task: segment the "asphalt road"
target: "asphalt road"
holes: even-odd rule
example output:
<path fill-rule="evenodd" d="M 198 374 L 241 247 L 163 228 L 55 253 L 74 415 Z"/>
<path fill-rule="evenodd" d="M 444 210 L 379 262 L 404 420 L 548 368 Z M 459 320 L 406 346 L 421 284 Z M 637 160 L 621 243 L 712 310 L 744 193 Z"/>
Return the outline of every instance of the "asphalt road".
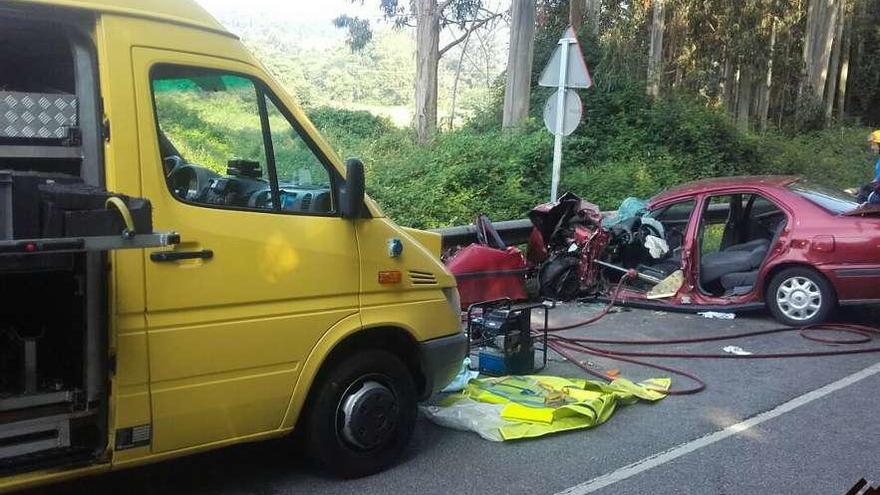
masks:
<path fill-rule="evenodd" d="M 619 409 L 610 421 L 596 428 L 519 442 L 495 443 L 480 439 L 476 434 L 443 429 L 421 418 L 404 461 L 389 471 L 360 480 L 340 481 L 323 476 L 308 465 L 288 442 L 272 442 L 241 446 L 133 470 L 119 472 L 32 492 L 51 495 L 156 494 L 381 494 L 562 493 L 719 493 L 804 493 L 843 494 L 861 478 L 880 484 L 880 430 L 875 423 L 880 404 L 880 353 L 837 357 L 799 358 L 780 360 L 698 360 L 666 359 L 654 361 L 687 369 L 705 379 L 708 389 L 693 396 L 669 397 L 655 404 L 640 403 Z M 735 321 L 711 320 L 692 315 L 633 310 L 613 314 L 591 327 L 568 332 L 613 338 L 664 338 L 700 336 L 776 327 L 776 323 L 765 315 L 739 316 Z M 663 347 L 664 351 L 718 352 L 728 344 L 756 353 L 828 349 L 789 333 L 723 342 Z M 630 365 L 589 358 L 597 368 L 619 368 L 624 376 L 641 379 L 662 374 Z M 556 312 L 557 321 L 582 317 L 597 309 L 593 306 L 567 305 Z M 876 310 L 850 310 L 838 316 L 849 321 L 876 322 Z M 556 358 L 545 373 L 581 377 L 577 368 Z M 673 386 L 686 384 L 674 378 Z"/>

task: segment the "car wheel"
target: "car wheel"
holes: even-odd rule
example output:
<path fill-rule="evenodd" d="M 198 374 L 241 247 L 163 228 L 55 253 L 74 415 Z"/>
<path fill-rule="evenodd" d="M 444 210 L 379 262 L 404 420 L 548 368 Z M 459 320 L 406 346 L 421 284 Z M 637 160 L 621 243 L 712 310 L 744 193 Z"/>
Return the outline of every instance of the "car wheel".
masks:
<path fill-rule="evenodd" d="M 332 369 L 314 385 L 301 433 L 310 458 L 322 468 L 334 475 L 345 478 L 356 478 L 376 473 L 393 465 L 409 442 L 417 418 L 417 399 L 413 378 L 407 367 L 392 353 L 380 350 L 360 351 L 337 362 Z"/>
<path fill-rule="evenodd" d="M 771 312 L 776 319 L 789 326 L 806 326 L 824 322 L 830 315 L 836 304 L 836 297 L 830 283 L 820 274 L 812 269 L 800 267 L 786 268 L 774 276 L 769 285 L 766 295 L 766 302 Z"/>

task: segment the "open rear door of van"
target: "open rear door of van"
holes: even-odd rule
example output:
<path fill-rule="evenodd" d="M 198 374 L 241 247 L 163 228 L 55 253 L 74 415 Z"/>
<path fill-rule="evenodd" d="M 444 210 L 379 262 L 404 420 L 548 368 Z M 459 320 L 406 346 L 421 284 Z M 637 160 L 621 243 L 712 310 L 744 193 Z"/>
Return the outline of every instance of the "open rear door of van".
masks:
<path fill-rule="evenodd" d="M 102 105 L 97 82 L 94 16 L 61 16 L 60 9 L 49 18 L 26 6 L 7 6 L 0 9 L 0 302 L 0 427 L 0 480 L 7 481 L 9 476 L 59 466 L 106 462 L 109 434 L 111 365 L 109 251 L 166 246 L 179 242 L 174 232 L 154 232 L 150 201 L 107 191 L 103 152 L 109 135 L 103 125 Z"/>

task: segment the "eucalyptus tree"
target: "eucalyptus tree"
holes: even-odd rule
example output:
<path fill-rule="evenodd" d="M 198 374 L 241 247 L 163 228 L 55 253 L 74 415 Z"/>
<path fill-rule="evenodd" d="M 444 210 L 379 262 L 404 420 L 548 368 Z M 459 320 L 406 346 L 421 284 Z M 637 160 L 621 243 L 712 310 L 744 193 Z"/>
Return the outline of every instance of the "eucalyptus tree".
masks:
<path fill-rule="evenodd" d="M 500 15 L 487 9 L 482 0 L 379 0 L 379 7 L 384 18 L 398 27 L 413 27 L 416 32 L 415 127 L 418 142 L 425 143 L 431 140 L 436 133 L 437 127 L 438 73 L 440 58 L 451 49 L 466 40 L 473 33 Z M 343 15 L 335 19 L 336 27 L 348 29 L 348 42 L 354 50 L 362 49 L 372 38 L 370 20 Z M 444 28 L 454 32 L 455 37 L 441 47 L 440 36 Z"/>

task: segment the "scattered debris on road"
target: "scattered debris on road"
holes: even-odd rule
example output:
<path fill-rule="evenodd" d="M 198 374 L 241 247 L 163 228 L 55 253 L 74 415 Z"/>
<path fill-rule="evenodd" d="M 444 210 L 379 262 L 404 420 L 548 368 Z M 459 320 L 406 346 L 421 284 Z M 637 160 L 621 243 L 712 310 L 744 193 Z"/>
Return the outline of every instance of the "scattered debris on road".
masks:
<path fill-rule="evenodd" d="M 728 353 L 738 355 L 752 355 L 752 353 L 745 350 L 738 346 L 726 346 L 721 350 Z"/>
<path fill-rule="evenodd" d="M 727 313 L 711 311 L 707 311 L 705 312 L 699 312 L 698 315 L 702 316 L 708 319 L 714 319 L 731 320 L 735 319 L 735 313 Z"/>

